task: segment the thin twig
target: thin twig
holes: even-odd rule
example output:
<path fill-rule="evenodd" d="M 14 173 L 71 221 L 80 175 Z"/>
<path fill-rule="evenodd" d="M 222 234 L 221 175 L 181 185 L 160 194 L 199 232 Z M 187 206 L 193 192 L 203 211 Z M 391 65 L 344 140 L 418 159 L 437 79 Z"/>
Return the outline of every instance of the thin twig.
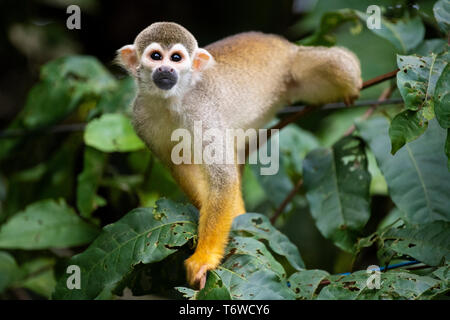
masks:
<path fill-rule="evenodd" d="M 286 207 L 292 200 L 300 188 L 302 187 L 303 183 L 303 179 L 300 179 L 296 184 L 292 190 L 284 200 L 280 206 L 279 206 L 270 220 L 273 225 L 277 219 L 282 212 L 283 212 Z"/>
<path fill-rule="evenodd" d="M 368 80 L 364 82 L 362 88 L 365 89 L 377 84 L 378 84 L 384 81 L 395 77 L 399 70 L 400 69 L 397 69 L 395 70 L 382 75 L 376 77 L 372 79 Z"/>
<path fill-rule="evenodd" d="M 390 86 L 383 91 L 379 98 L 377 103 L 373 104 L 369 109 L 368 108 L 361 118 L 362 120 L 366 120 L 367 119 L 372 115 L 375 110 L 381 103 L 389 98 L 393 91 L 394 87 Z M 355 124 L 352 124 L 344 134 L 344 136 L 348 136 L 354 132 L 356 128 Z"/>

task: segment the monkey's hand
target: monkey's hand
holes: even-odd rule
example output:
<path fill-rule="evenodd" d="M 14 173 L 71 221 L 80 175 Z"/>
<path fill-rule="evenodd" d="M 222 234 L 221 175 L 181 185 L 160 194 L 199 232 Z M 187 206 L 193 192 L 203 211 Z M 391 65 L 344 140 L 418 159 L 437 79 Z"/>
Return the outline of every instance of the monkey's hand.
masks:
<path fill-rule="evenodd" d="M 209 254 L 205 252 L 197 250 L 192 256 L 185 261 L 185 264 L 187 272 L 187 278 L 190 285 L 194 287 L 199 287 L 199 289 L 203 289 L 205 285 L 206 281 L 207 271 L 217 268 L 223 255 L 217 254 Z"/>

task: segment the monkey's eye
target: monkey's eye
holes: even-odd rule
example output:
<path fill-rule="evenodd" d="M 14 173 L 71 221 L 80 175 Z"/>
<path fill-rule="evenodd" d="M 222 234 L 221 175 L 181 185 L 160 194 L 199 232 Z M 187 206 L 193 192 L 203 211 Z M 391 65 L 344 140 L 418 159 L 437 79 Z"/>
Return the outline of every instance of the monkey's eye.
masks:
<path fill-rule="evenodd" d="M 171 59 L 172 61 L 177 62 L 181 61 L 182 59 L 181 55 L 177 53 L 173 53 L 175 54 L 172 54 Z"/>
<path fill-rule="evenodd" d="M 150 55 L 152 60 L 162 60 L 162 56 L 161 53 L 160 53 L 156 51 L 152 52 L 154 53 L 150 53 L 152 54 Z"/>

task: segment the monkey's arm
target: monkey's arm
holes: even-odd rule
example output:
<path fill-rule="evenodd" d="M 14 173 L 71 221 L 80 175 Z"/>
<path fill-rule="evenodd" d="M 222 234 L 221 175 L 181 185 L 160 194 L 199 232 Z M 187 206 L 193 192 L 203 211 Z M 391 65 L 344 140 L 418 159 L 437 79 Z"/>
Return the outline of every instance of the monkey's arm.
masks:
<path fill-rule="evenodd" d="M 351 52 L 345 48 L 335 47 L 328 48 L 324 47 L 307 47 L 299 46 L 292 65 L 291 74 L 293 81 L 293 86 L 289 92 L 289 99 L 292 102 L 301 101 L 305 103 L 314 105 L 332 102 L 341 101 L 351 104 L 359 95 L 359 91 L 362 85 L 360 65 L 358 58 Z"/>

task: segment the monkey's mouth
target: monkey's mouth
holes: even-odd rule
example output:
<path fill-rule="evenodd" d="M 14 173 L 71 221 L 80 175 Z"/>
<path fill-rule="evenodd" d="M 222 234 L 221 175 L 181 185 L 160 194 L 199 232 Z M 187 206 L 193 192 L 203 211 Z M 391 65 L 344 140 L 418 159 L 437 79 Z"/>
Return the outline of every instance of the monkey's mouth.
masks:
<path fill-rule="evenodd" d="M 153 81 L 157 87 L 163 90 L 169 90 L 176 84 L 177 80 L 177 75 L 172 73 L 160 72 L 159 73 L 155 73 L 153 76 Z"/>

